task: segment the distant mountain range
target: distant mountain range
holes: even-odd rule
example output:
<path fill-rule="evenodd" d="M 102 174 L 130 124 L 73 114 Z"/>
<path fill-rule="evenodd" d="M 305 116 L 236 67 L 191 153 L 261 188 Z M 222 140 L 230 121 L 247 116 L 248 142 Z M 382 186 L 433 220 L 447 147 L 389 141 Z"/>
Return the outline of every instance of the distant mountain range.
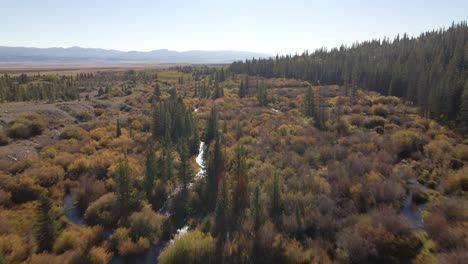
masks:
<path fill-rule="evenodd" d="M 197 50 L 180 52 L 162 49 L 145 52 L 137 51 L 127 51 L 110 50 L 95 48 L 83 48 L 79 47 L 61 48 L 40 48 L 18 47 L 8 47 L 0 46 L 0 62 L 65 62 L 69 63 L 76 62 L 96 61 L 117 62 L 121 61 L 130 62 L 151 62 L 174 63 L 180 63 L 185 62 L 190 63 L 198 62 L 205 63 L 209 62 L 220 63 L 254 58 L 266 58 L 272 56 L 269 54 L 239 51 L 205 51 Z"/>

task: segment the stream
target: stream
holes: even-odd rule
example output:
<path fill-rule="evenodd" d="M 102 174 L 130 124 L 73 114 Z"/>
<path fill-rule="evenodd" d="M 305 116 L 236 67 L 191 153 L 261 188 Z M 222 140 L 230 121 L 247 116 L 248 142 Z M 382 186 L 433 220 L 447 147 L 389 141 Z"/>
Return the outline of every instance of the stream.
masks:
<path fill-rule="evenodd" d="M 109 262 L 111 264 L 123 264 L 130 263 L 128 264 L 136 263 L 150 264 L 158 263 L 158 257 L 161 251 L 163 250 L 167 243 L 173 243 L 175 239 L 189 231 L 189 226 L 185 225 L 175 233 L 170 241 L 163 241 L 156 245 L 152 245 L 147 251 L 141 254 L 129 256 L 124 256 L 114 255 Z M 64 197 L 63 206 L 64 214 L 72 223 L 83 226 L 88 226 L 83 216 L 75 204 L 73 195 L 69 193 Z M 192 187 L 206 176 L 206 170 L 203 159 L 204 154 L 206 150 L 205 142 L 200 142 L 199 152 L 195 160 L 199 168 L 191 183 L 189 185 L 189 189 L 194 188 Z M 170 203 L 171 196 L 177 195 L 181 188 L 179 185 L 168 197 L 168 203 Z M 165 205 L 160 212 L 170 216 L 166 205 Z M 105 230 L 106 238 L 108 238 L 112 232 L 112 230 Z"/>
<path fill-rule="evenodd" d="M 416 181 L 416 179 L 409 179 L 407 182 L 407 195 L 402 205 L 401 214 L 409 220 L 413 227 L 418 228 L 422 228 L 424 225 L 423 216 L 422 218 L 421 210 L 424 205 L 418 205 L 413 202 L 413 194 L 418 188 L 427 189 L 427 188 Z"/>
<path fill-rule="evenodd" d="M 269 109 L 277 113 L 282 113 L 280 111 L 274 108 L 271 108 Z"/>

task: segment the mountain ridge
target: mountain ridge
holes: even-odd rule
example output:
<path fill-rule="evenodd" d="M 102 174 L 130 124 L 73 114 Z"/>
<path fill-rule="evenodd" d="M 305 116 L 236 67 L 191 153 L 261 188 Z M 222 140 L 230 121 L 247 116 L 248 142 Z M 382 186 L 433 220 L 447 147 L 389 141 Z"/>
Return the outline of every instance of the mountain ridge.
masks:
<path fill-rule="evenodd" d="M 22 47 L 0 46 L 0 62 L 21 62 L 28 61 L 41 62 L 58 61 L 86 61 L 93 60 L 118 61 L 153 62 L 229 62 L 251 58 L 266 58 L 272 56 L 270 54 L 246 51 L 226 50 L 207 51 L 203 50 L 177 51 L 166 49 L 159 49 L 148 51 L 121 51 L 112 49 L 73 47 L 54 47 L 46 48 Z"/>

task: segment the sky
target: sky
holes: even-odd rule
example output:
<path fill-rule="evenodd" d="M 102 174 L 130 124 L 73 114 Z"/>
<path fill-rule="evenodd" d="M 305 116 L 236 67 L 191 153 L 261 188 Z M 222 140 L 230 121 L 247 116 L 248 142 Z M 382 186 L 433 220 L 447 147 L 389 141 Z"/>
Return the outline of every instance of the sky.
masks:
<path fill-rule="evenodd" d="M 395 36 L 406 32 L 411 36 L 417 36 L 422 32 L 450 26 L 453 21 L 457 22 L 468 19 L 468 1 L 454 0 L 397 0 L 387 1 L 375 0 L 349 1 L 281 0 L 233 0 L 229 1 L 213 0 L 198 0 L 194 1 L 182 0 L 134 0 L 130 1 L 112 0 L 0 0 L 0 46 L 51 47 L 79 47 L 146 51 L 158 49 L 167 49 L 179 51 L 196 50 L 235 50 L 260 52 L 272 54 L 292 54 L 306 50 L 312 51 L 322 47 L 331 48 L 366 40 Z"/>

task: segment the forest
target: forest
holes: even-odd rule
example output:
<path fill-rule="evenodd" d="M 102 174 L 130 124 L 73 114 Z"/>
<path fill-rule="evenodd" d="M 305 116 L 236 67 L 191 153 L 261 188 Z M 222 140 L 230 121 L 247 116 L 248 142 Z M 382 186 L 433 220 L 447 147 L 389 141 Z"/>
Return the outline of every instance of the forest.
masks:
<path fill-rule="evenodd" d="M 320 49 L 310 54 L 306 51 L 301 54 L 281 56 L 267 59 L 255 59 L 236 62 L 230 65 L 230 70 L 236 73 L 241 73 L 253 76 L 292 78 L 304 80 L 316 85 L 342 85 L 347 93 L 353 92 L 357 89 L 363 89 L 377 92 L 383 95 L 396 96 L 412 102 L 417 106 L 421 115 L 435 119 L 453 128 L 457 128 L 466 134 L 468 129 L 468 26 L 466 22 L 454 23 L 449 27 L 424 33 L 417 37 L 409 37 L 406 33 L 391 40 L 387 38 L 370 40 L 348 46 L 343 46 L 329 50 L 325 49 Z"/>
<path fill-rule="evenodd" d="M 0 151 L 0 263 L 357 263 L 464 263 L 468 256 L 468 141 L 444 124 L 420 114 L 420 109 L 407 100 L 387 91 L 373 91 L 355 80 L 357 88 L 349 92 L 345 84 L 321 77 L 313 80 L 308 77 L 264 71 L 240 73 L 269 61 L 253 61 L 229 66 L 180 66 L 166 69 L 85 73 L 72 76 L 54 76 L 55 81 L 47 81 L 47 75 L 2 76 L 2 87 L 36 85 L 37 95 L 28 89 L 21 97 L 12 96 L 11 88 L 6 89 L 4 107 L 22 100 L 29 104 L 29 113 L 1 112 Z M 277 59 L 277 63 L 312 62 L 317 54 Z M 5 155 L 6 149 L 12 147 L 17 152 L 29 142 L 35 142 L 34 150 L 17 156 Z M 63 88 L 47 90 L 44 82 Z M 466 30 L 464 25 L 449 30 Z M 432 33 L 444 40 L 444 33 Z M 324 52 L 323 57 L 339 54 Z M 57 121 L 62 114 L 67 122 Z M 76 97 L 62 97 L 69 92 Z"/>

